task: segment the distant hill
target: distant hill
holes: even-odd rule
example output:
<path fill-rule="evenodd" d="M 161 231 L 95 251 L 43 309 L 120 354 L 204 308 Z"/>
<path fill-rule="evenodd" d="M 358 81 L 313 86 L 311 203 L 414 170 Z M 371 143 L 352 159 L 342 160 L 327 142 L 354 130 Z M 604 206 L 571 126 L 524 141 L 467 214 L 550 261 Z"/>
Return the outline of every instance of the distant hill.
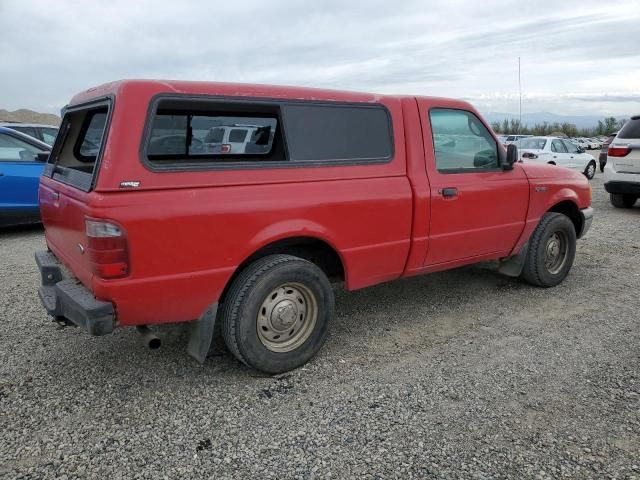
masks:
<path fill-rule="evenodd" d="M 54 114 L 46 113 L 41 113 L 26 109 L 21 109 L 14 111 L 8 111 L 0 108 L 0 121 L 45 124 L 59 126 L 61 122 L 61 118 Z"/>
<path fill-rule="evenodd" d="M 597 115 L 582 116 L 560 115 L 548 112 L 523 113 L 522 116 L 522 123 L 527 126 L 532 127 L 536 124 L 540 124 L 546 121 L 552 124 L 556 122 L 561 124 L 567 122 L 575 125 L 578 129 L 587 128 L 592 128 L 597 127 L 598 121 L 610 115 Z M 518 114 L 498 112 L 488 112 L 483 115 L 489 123 L 497 121 L 500 122 L 505 119 L 509 120 L 514 119 L 518 119 Z M 631 115 L 616 116 L 617 119 L 627 119 Z"/>

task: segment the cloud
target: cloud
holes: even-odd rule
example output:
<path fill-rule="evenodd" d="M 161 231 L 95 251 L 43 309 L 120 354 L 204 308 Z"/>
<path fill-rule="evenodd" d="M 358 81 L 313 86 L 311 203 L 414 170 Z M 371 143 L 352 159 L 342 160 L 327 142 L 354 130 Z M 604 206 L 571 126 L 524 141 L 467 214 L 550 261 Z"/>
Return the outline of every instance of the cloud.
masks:
<path fill-rule="evenodd" d="M 0 51 L 0 86 L 3 91 L 1 108 L 28 108 L 56 112 L 75 93 L 94 85 L 121 78 L 165 78 L 286 84 L 367 91 L 460 97 L 478 99 L 481 109 L 500 101 L 507 111 L 517 110 L 517 56 L 522 57 L 522 86 L 527 99 L 525 106 L 539 111 L 537 100 L 561 113 L 627 113 L 637 107 L 637 80 L 640 76 L 640 28 L 640 11 L 635 0 L 625 0 L 609 3 L 569 0 L 560 4 L 548 0 L 518 5 L 500 0 L 488 4 L 464 0 L 446 2 L 330 1 L 320 2 L 291 1 L 184 2 L 115 0 L 108 2 L 22 0 L 0 3 L 0 28 L 4 38 L 17 39 Z"/>

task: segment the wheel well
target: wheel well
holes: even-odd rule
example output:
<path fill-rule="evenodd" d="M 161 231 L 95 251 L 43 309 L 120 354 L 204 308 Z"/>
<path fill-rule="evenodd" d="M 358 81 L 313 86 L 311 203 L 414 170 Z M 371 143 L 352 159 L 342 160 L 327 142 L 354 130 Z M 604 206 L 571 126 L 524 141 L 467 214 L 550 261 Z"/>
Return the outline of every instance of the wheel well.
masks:
<path fill-rule="evenodd" d="M 582 216 L 580 215 L 580 211 L 577 205 L 573 201 L 567 200 L 559 203 L 553 206 L 548 212 L 554 212 L 563 214 L 567 216 L 572 222 L 576 231 L 576 235 L 579 235 L 582 229 Z"/>
<path fill-rule="evenodd" d="M 275 254 L 287 254 L 302 258 L 311 262 L 318 266 L 327 276 L 331 282 L 344 281 L 345 277 L 344 267 L 341 258 L 334 248 L 324 241 L 315 238 L 305 237 L 295 237 L 276 241 L 261 248 L 246 259 L 239 265 L 227 284 L 220 298 L 220 302 L 223 301 L 229 286 L 240 272 L 247 266 L 253 262 L 265 256 Z"/>

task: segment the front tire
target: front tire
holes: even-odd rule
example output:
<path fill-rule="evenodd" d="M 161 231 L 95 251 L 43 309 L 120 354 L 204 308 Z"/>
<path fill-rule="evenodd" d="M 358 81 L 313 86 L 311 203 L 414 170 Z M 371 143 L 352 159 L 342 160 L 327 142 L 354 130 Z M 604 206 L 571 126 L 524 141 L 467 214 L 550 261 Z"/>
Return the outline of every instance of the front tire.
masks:
<path fill-rule="evenodd" d="M 610 194 L 610 201 L 612 205 L 616 208 L 632 208 L 635 204 L 638 198 L 634 195 L 622 194 Z"/>
<path fill-rule="evenodd" d="M 535 286 L 550 287 L 560 284 L 567 276 L 572 266 L 575 257 L 576 247 L 576 232 L 572 221 L 565 215 L 558 213 L 545 213 L 530 239 L 527 255 L 521 277 L 525 281 Z"/>
<path fill-rule="evenodd" d="M 584 171 L 584 175 L 590 180 L 594 178 L 596 171 L 596 165 L 595 161 L 590 161 Z"/>
<path fill-rule="evenodd" d="M 281 254 L 266 256 L 249 265 L 233 282 L 223 303 L 222 320 L 225 343 L 236 358 L 250 367 L 272 374 L 285 372 L 301 366 L 314 356 L 324 343 L 328 334 L 328 328 L 334 312 L 334 296 L 330 283 L 323 271 L 311 262 L 294 256 Z"/>

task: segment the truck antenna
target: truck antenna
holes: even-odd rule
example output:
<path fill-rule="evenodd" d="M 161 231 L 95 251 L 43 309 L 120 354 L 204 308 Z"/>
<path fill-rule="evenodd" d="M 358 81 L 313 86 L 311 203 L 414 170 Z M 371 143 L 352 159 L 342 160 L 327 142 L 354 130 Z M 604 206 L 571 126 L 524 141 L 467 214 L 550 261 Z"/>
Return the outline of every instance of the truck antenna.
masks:
<path fill-rule="evenodd" d="M 521 64 L 520 55 L 518 58 L 518 73 L 519 95 L 519 117 L 518 134 L 522 128 L 522 99 L 521 78 Z"/>

